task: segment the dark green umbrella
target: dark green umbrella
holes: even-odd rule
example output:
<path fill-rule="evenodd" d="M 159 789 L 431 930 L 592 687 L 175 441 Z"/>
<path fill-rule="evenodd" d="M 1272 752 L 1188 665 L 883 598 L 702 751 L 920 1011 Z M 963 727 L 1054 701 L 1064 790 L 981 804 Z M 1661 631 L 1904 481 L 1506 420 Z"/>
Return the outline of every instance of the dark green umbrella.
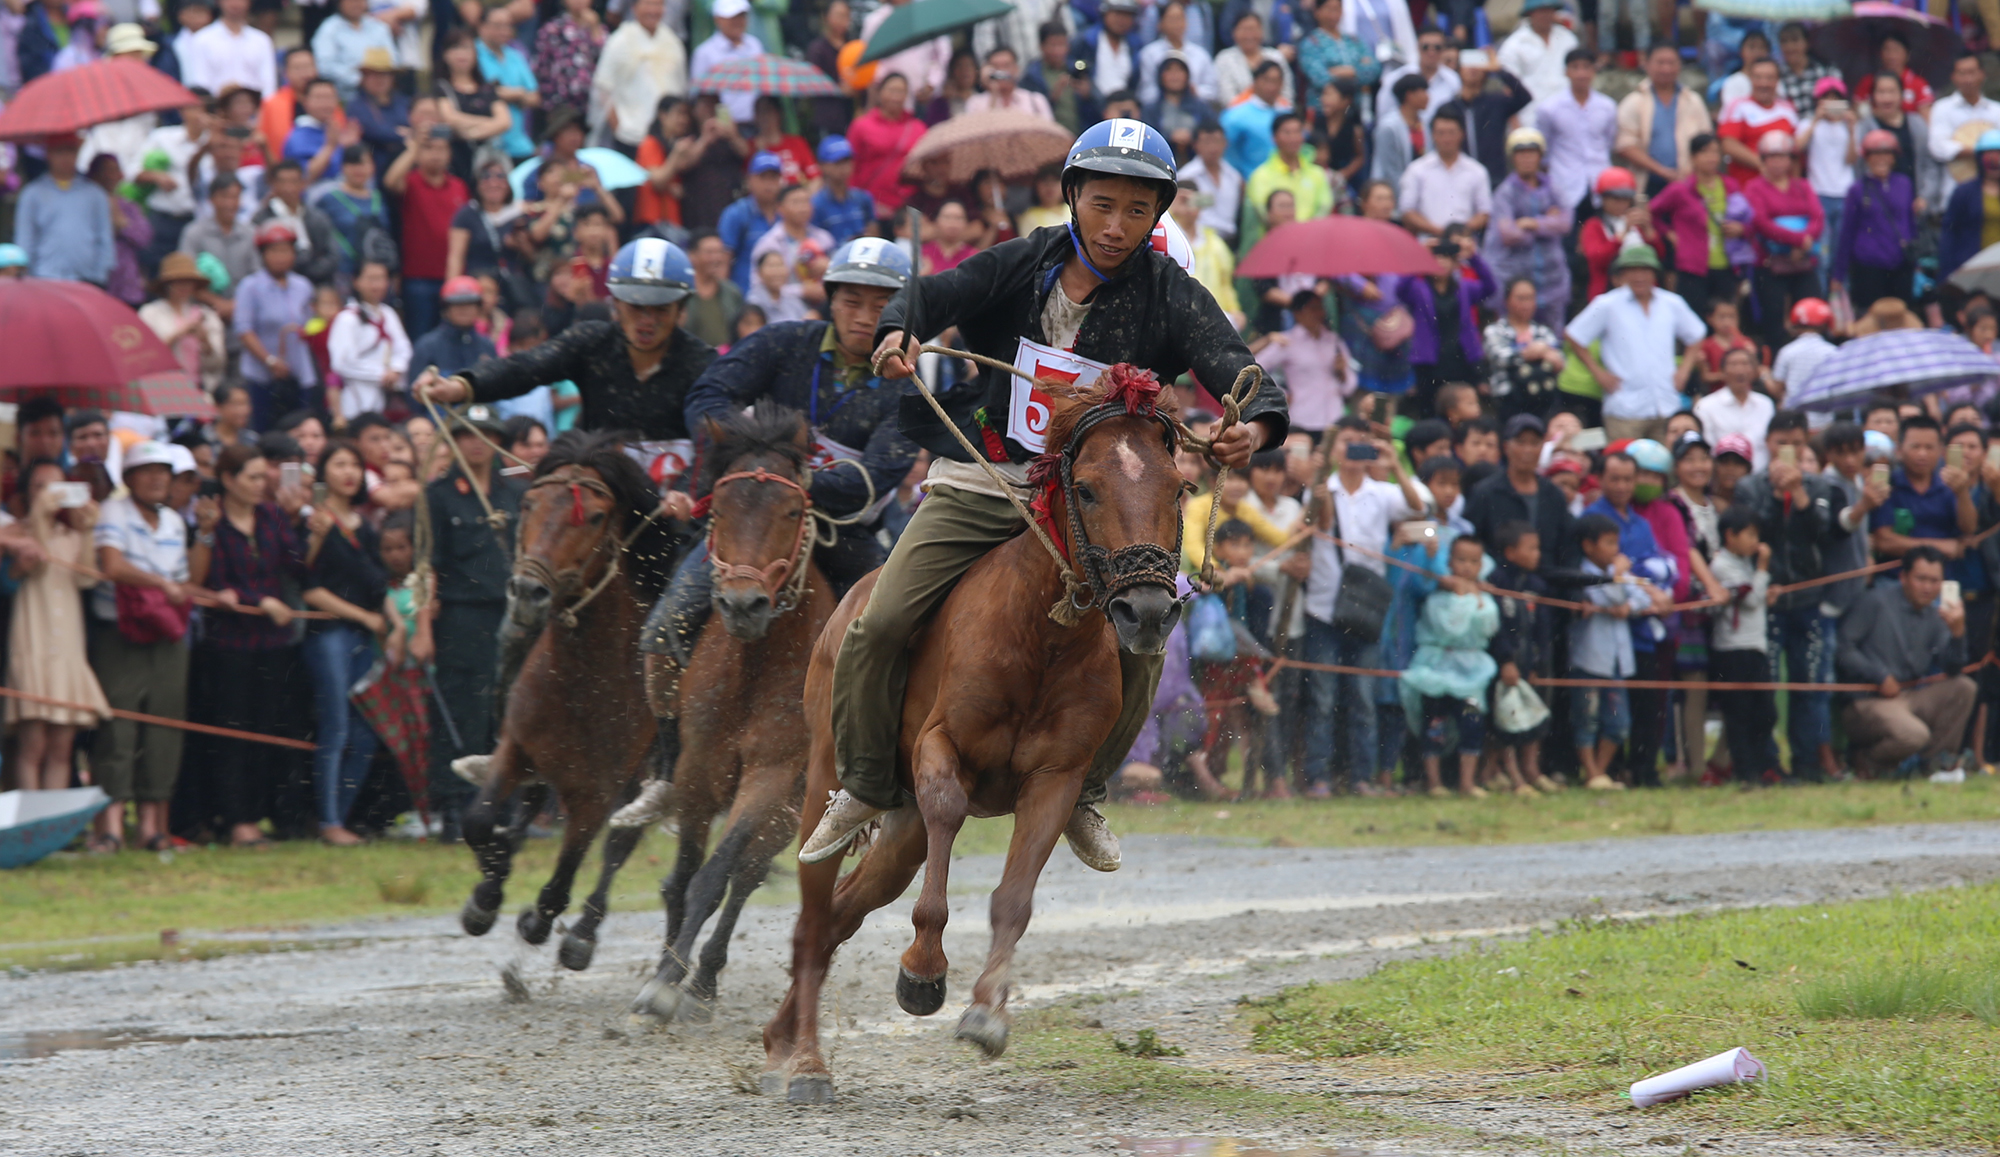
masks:
<path fill-rule="evenodd" d="M 916 0 L 897 8 L 869 38 L 859 63 L 873 62 L 929 40 L 950 34 L 992 18 L 1008 14 L 1014 6 L 1001 0 Z"/>

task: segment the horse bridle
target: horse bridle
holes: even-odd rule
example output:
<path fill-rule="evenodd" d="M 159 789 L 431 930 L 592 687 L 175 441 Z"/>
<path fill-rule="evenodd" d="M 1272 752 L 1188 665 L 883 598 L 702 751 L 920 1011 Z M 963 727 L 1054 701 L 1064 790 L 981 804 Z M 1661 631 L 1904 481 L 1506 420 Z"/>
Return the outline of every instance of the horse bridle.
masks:
<path fill-rule="evenodd" d="M 720 557 L 715 544 L 716 519 L 710 518 L 706 544 L 714 579 L 718 581 L 747 580 L 757 583 L 771 596 L 775 614 L 785 614 L 799 603 L 809 567 L 803 564 L 803 556 L 811 536 L 815 513 L 810 493 L 798 480 L 759 468 L 752 471 L 739 471 L 723 475 L 713 483 L 703 505 L 708 506 L 725 485 L 738 481 L 781 484 L 797 492 L 802 500 L 797 531 L 789 554 L 761 568 L 729 563 Z"/>
<path fill-rule="evenodd" d="M 1124 401 L 1109 401 L 1091 407 L 1077 422 L 1057 461 L 1058 479 L 1066 510 L 1068 541 L 1092 596 L 1088 603 L 1078 602 L 1072 593 L 1070 602 L 1080 611 L 1104 608 L 1110 600 L 1138 585 L 1158 585 L 1174 591 L 1179 573 L 1183 531 L 1177 517 L 1173 552 L 1153 543 L 1137 543 L 1110 550 L 1090 542 L 1082 524 L 1073 476 L 1076 457 L 1087 434 L 1095 427 L 1114 418 L 1133 416 Z M 1141 415 L 1159 422 L 1163 428 L 1163 439 L 1171 454 L 1178 446 L 1178 433 L 1171 419 L 1155 409 Z"/>
<path fill-rule="evenodd" d="M 555 613 L 557 620 L 572 630 L 578 625 L 578 613 L 607 588 L 620 572 L 620 560 L 625 550 L 657 515 L 657 511 L 648 514 L 621 540 L 612 537 L 612 520 L 607 518 L 596 541 L 578 565 L 556 571 L 541 559 L 527 554 L 526 534 L 517 534 L 514 573 L 539 580 L 556 596 L 564 593 L 579 583 L 589 560 L 597 555 L 609 541 L 617 543 L 602 577 L 569 606 Z M 553 473 L 531 482 L 529 492 L 548 486 L 564 486 L 570 489 L 572 501 L 571 525 L 580 525 L 583 521 L 582 491 L 588 490 L 603 497 L 616 508 L 619 500 L 607 484 L 566 467 L 563 472 Z"/>

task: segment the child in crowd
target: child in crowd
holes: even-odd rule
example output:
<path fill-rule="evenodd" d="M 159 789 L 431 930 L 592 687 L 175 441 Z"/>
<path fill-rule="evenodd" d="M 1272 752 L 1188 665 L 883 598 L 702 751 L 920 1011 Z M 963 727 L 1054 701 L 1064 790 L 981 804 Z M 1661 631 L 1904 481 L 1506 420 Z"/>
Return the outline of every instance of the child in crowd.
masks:
<path fill-rule="evenodd" d="M 770 322 L 807 320 L 809 313 L 801 286 L 792 279 L 783 252 L 768 249 L 757 262 L 753 281 L 745 301 L 761 308 Z"/>
<path fill-rule="evenodd" d="M 414 515 L 409 511 L 397 511 L 388 515 L 380 526 L 378 547 L 381 560 L 389 581 L 388 597 L 402 623 L 402 631 L 389 633 L 392 649 L 388 658 L 393 666 L 401 661 L 399 651 L 401 642 L 413 637 L 417 627 L 417 576 L 415 572 Z"/>
<path fill-rule="evenodd" d="M 312 301 L 313 317 L 309 319 L 301 331 L 313 359 L 315 369 L 323 391 L 328 388 L 339 389 L 339 379 L 332 373 L 328 341 L 333 320 L 340 314 L 345 304 L 342 294 L 335 285 L 321 285 L 315 290 Z"/>
<path fill-rule="evenodd" d="M 1618 523 L 1608 514 L 1590 512 L 1577 520 L 1577 533 L 1584 558 L 1583 575 L 1604 580 L 1583 590 L 1583 599 L 1590 607 L 1573 614 L 1569 629 L 1570 675 L 1578 679 L 1632 679 L 1637 671 L 1628 619 L 1652 612 L 1654 602 L 1645 585 L 1629 579 L 1632 563 L 1620 550 Z M 1624 790 L 1607 772 L 1610 761 L 1631 731 L 1628 691 L 1624 687 L 1584 687 L 1572 689 L 1571 724 L 1586 787 L 1596 790 Z"/>
<path fill-rule="evenodd" d="M 1423 519 L 1402 522 L 1395 529 L 1387 549 L 1390 557 L 1405 565 L 1392 565 L 1387 573 L 1393 597 L 1379 637 L 1380 659 L 1384 669 L 1403 670 L 1413 661 L 1418 645 L 1418 624 L 1427 600 L 1438 589 L 1438 579 L 1450 573 L 1451 545 L 1458 534 L 1472 529 L 1461 516 L 1455 523 L 1444 515 L 1460 498 L 1461 464 L 1447 453 L 1423 459 L 1418 476 L 1431 490 L 1433 505 Z M 1391 767 L 1402 761 L 1406 767 L 1414 767 L 1414 761 L 1404 758 L 1408 704 L 1396 679 L 1376 679 L 1378 766 Z"/>
<path fill-rule="evenodd" d="M 1712 561 L 1712 570 L 1729 601 L 1709 610 L 1715 621 L 1710 656 L 1710 675 L 1715 682 L 1762 682 L 1769 678 L 1767 627 L 1770 545 L 1761 542 L 1755 511 L 1739 505 L 1720 514 L 1719 525 L 1724 547 Z M 1771 761 L 1771 739 L 1777 720 L 1773 691 L 1714 691 L 1725 725 L 1725 737 L 1739 783 L 1759 785 L 1776 773 Z"/>
<path fill-rule="evenodd" d="M 746 302 L 738 317 L 735 328 L 735 339 L 739 341 L 750 336 L 768 324 L 770 318 L 765 309 L 757 304 Z M 729 347 L 718 348 L 718 353 L 727 353 Z"/>
<path fill-rule="evenodd" d="M 1439 589 L 1428 596 L 1416 631 L 1417 651 L 1400 681 L 1406 712 L 1412 711 L 1423 720 L 1419 733 L 1427 792 L 1436 798 L 1450 794 L 1441 783 L 1441 758 L 1446 747 L 1447 727 L 1456 725 L 1460 792 L 1477 799 L 1487 794 L 1475 781 L 1484 734 L 1484 713 L 1488 690 L 1498 667 L 1487 649 L 1499 628 L 1499 613 L 1494 599 L 1477 587 L 1486 558 L 1483 544 L 1472 535 L 1460 535 L 1449 547 L 1449 573 L 1438 580 Z"/>
<path fill-rule="evenodd" d="M 1226 769 L 1229 747 L 1240 748 L 1245 775 L 1244 794 L 1253 792 L 1251 780 L 1260 764 L 1263 729 L 1252 713 L 1267 715 L 1276 713 L 1276 705 L 1263 681 L 1259 659 L 1268 656 L 1261 633 L 1270 620 L 1271 596 L 1256 582 L 1252 569 L 1257 544 L 1254 530 L 1243 520 L 1231 518 L 1218 527 L 1215 544 L 1216 594 L 1227 611 L 1231 639 L 1213 640 L 1197 630 L 1190 639 L 1195 682 L 1209 705 L 1209 726 L 1201 749 L 1209 769 Z M 1282 768 L 1266 770 L 1265 794 L 1272 794 L 1282 782 Z M 1214 658 L 1226 650 L 1230 658 Z"/>
<path fill-rule="evenodd" d="M 503 292 L 498 273 L 487 271 L 474 275 L 480 288 L 481 302 L 480 316 L 474 325 L 474 331 L 493 342 L 498 357 L 509 357 L 512 322 L 503 305 Z"/>
<path fill-rule="evenodd" d="M 1550 613 L 1538 603 L 1502 595 L 1496 599 L 1500 623 L 1488 649 L 1497 666 L 1498 677 L 1503 685 L 1513 686 L 1525 679 L 1548 676 L 1551 654 Z M 1546 596 L 1550 587 L 1538 574 L 1542 555 L 1538 532 L 1528 522 L 1510 521 L 1498 526 L 1494 545 L 1501 559 L 1489 574 L 1486 582 L 1499 590 Z M 1561 789 L 1540 770 L 1540 746 L 1548 724 L 1547 718 L 1526 731 L 1506 731 L 1496 711 L 1494 736 L 1504 770 L 1519 792 L 1522 786 L 1552 793 Z"/>
<path fill-rule="evenodd" d="M 1757 343 L 1740 330 L 1740 308 L 1734 299 L 1719 299 L 1712 303 L 1708 317 L 1710 335 L 1697 342 L 1692 355 L 1684 360 L 1682 368 L 1683 391 L 1698 398 L 1723 387 L 1722 361 L 1731 349 L 1746 348 L 1757 354 Z"/>

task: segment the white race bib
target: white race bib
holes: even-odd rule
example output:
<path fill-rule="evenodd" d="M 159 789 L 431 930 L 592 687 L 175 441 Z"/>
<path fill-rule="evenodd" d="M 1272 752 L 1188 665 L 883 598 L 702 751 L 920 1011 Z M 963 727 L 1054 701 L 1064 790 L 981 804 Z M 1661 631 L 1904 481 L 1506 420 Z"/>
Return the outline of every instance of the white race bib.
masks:
<path fill-rule="evenodd" d="M 690 439 L 629 442 L 626 447 L 626 453 L 642 466 L 656 485 L 666 489 L 681 481 L 692 467 L 696 458 L 695 443 Z"/>
<path fill-rule="evenodd" d="M 1109 366 L 1023 337 L 1019 342 L 1014 366 L 1038 379 L 1049 379 L 1087 388 Z M 1042 453 L 1046 448 L 1047 435 L 1052 415 L 1052 401 L 1048 395 L 1025 379 L 1014 377 L 1006 435 L 1033 453 Z"/>

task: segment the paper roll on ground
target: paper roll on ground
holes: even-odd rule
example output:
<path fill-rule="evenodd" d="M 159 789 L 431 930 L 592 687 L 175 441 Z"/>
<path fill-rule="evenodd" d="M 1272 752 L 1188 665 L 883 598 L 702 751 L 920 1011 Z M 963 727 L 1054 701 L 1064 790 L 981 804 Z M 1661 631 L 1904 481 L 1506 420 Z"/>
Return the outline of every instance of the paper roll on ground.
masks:
<path fill-rule="evenodd" d="M 1672 1100 L 1699 1089 L 1740 1082 L 1764 1075 L 1765 1067 L 1744 1048 L 1738 1047 L 1658 1076 L 1651 1077 L 1633 1084 L 1630 1093 L 1634 1106 L 1642 1108 Z"/>

